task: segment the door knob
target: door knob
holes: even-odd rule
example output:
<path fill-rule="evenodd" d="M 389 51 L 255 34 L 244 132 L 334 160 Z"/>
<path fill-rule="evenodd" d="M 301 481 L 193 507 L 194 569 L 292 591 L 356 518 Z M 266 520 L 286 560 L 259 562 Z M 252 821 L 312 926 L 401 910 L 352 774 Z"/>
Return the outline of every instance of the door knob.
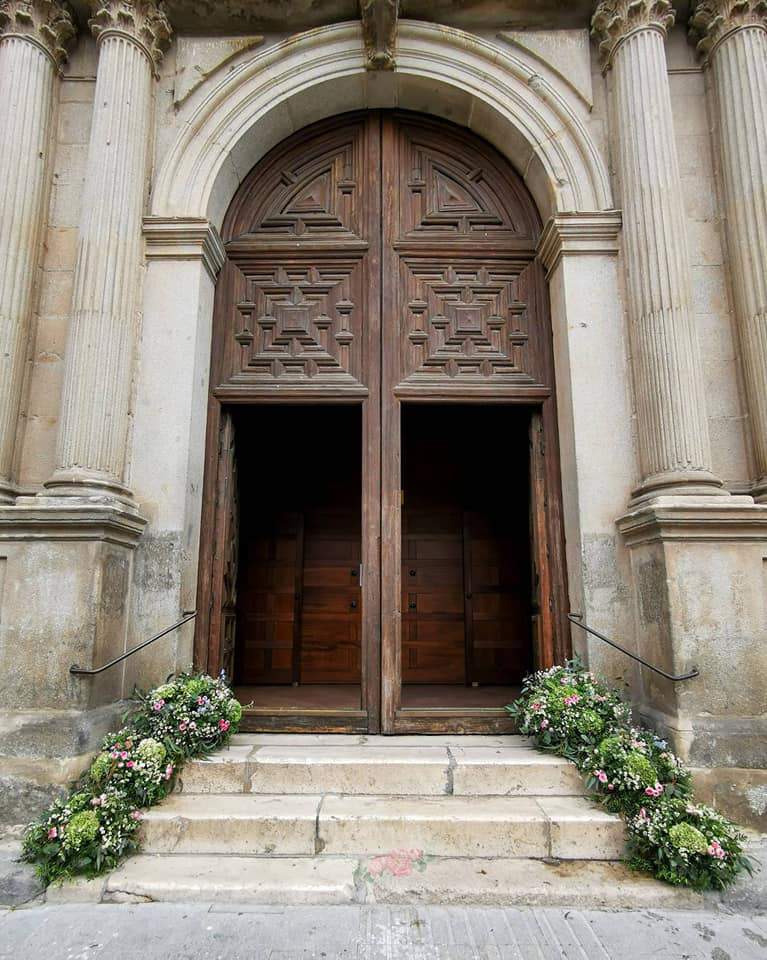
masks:
<path fill-rule="evenodd" d="M 409 571 L 409 575 L 412 577 L 416 576 L 416 570 L 414 569 L 410 569 Z"/>
<path fill-rule="evenodd" d="M 409 607 L 409 609 L 416 609 L 416 602 L 414 601 L 410 601 L 408 605 Z"/>
<path fill-rule="evenodd" d="M 354 600 L 350 602 L 350 606 L 352 609 L 356 609 L 357 607 L 357 601 L 354 601 Z"/>

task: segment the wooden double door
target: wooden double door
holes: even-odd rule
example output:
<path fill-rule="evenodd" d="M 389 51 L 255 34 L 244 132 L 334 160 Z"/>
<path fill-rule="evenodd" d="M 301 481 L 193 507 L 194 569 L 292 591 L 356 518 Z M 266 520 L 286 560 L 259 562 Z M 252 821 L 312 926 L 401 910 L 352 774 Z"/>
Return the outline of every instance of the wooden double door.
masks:
<path fill-rule="evenodd" d="M 460 127 L 409 113 L 373 111 L 326 120 L 288 139 L 264 157 L 239 187 L 221 229 L 227 256 L 218 281 L 214 315 L 195 661 L 210 670 L 234 668 L 263 682 L 305 682 L 301 675 L 342 680 L 358 674 L 361 690 L 359 709 L 321 717 L 252 721 L 263 728 L 407 731 L 503 729 L 503 711 L 406 708 L 401 698 L 402 682 L 460 682 L 473 682 L 512 682 L 524 666 L 548 664 L 567 653 L 566 601 L 551 335 L 545 279 L 535 251 L 541 225 L 532 199 L 515 171 L 491 146 Z M 438 411 L 451 461 L 472 465 L 490 446 L 507 467 L 482 475 L 487 497 L 468 493 L 440 502 L 441 475 L 433 468 L 431 505 L 410 501 L 403 473 L 413 461 L 406 433 L 424 410 Z M 328 476 L 346 490 L 337 468 L 357 485 L 336 501 L 319 491 Z M 261 477 L 290 477 L 293 502 L 281 501 Z M 322 412 L 341 408 L 354 411 L 357 427 L 338 433 L 337 419 Z M 346 652 L 322 660 L 323 630 Z M 237 625 L 251 618 L 251 668 Z M 279 420 L 277 408 L 294 410 L 278 434 L 262 425 Z M 241 536 L 247 524 L 262 516 L 258 535 Z M 515 633 L 514 642 L 496 642 L 504 631 Z"/>

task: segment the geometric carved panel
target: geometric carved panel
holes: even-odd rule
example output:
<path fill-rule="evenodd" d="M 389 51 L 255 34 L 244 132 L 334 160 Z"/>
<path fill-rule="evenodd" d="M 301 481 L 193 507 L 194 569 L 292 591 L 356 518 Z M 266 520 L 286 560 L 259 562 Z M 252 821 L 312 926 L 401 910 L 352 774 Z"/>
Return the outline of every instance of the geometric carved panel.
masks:
<path fill-rule="evenodd" d="M 362 325 L 359 286 L 360 261 L 334 261 L 324 265 L 292 264 L 248 269 L 246 280 L 247 298 L 236 305 L 242 321 L 234 336 L 242 348 L 240 376 L 257 383 L 345 385 L 360 384 Z"/>
<path fill-rule="evenodd" d="M 461 236 L 487 240 L 530 240 L 536 231 L 535 220 L 529 216 L 528 206 L 513 204 L 515 186 L 509 181 L 508 173 L 499 171 L 490 155 L 475 149 L 462 150 L 456 141 L 449 150 L 443 137 L 437 136 L 428 125 L 414 125 L 404 119 L 399 125 L 399 174 L 401 181 L 399 239 L 448 239 Z"/>
<path fill-rule="evenodd" d="M 254 240 L 324 239 L 340 241 L 359 238 L 361 203 L 359 181 L 361 164 L 366 156 L 362 140 L 364 125 L 358 120 L 316 142 L 302 143 L 274 159 L 260 177 L 250 182 L 228 216 L 228 239 L 247 238 Z"/>
<path fill-rule="evenodd" d="M 535 380 L 525 369 L 525 346 L 528 340 L 527 304 L 519 300 L 516 294 L 518 271 L 502 265 L 479 265 L 475 263 L 446 265 L 405 259 L 401 261 L 407 295 L 402 301 L 406 310 L 402 330 L 404 383 L 450 382 L 454 386 L 476 383 L 529 384 Z"/>

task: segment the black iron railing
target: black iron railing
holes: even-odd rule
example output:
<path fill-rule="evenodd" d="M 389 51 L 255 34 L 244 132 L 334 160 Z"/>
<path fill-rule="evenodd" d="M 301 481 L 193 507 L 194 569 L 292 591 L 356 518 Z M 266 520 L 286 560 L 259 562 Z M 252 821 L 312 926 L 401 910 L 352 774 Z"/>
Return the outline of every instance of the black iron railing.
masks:
<path fill-rule="evenodd" d="M 82 676 L 91 676 L 99 674 L 126 659 L 130 656 L 146 647 L 155 641 L 165 636 L 196 617 L 196 611 L 184 611 L 182 618 L 159 633 L 100 667 L 92 669 L 88 669 L 80 668 L 77 664 L 73 664 L 69 669 L 70 674 Z"/>
<path fill-rule="evenodd" d="M 642 658 L 630 652 L 620 645 L 603 634 L 584 623 L 582 614 L 568 614 L 568 619 L 573 623 L 585 631 L 601 640 L 647 668 L 669 680 L 678 682 L 691 679 L 699 675 L 699 671 L 695 668 L 685 674 L 677 675 L 670 674 L 663 670 L 651 664 Z"/>

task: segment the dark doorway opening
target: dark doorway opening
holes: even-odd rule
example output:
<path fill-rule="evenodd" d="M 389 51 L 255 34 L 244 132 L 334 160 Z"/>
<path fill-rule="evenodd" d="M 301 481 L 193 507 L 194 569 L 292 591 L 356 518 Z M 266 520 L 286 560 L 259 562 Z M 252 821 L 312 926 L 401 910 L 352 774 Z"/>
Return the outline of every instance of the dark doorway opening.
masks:
<path fill-rule="evenodd" d="M 533 662 L 530 507 L 529 408 L 507 405 L 447 404 L 404 404 L 402 408 L 402 707 L 497 707 L 509 702 Z"/>
<path fill-rule="evenodd" d="M 362 422 L 360 405 L 270 405 L 244 406 L 235 411 L 240 506 L 240 541 L 234 681 L 238 696 L 246 703 L 252 701 L 262 710 L 288 711 L 292 709 L 360 710 L 361 696 L 361 508 Z"/>

